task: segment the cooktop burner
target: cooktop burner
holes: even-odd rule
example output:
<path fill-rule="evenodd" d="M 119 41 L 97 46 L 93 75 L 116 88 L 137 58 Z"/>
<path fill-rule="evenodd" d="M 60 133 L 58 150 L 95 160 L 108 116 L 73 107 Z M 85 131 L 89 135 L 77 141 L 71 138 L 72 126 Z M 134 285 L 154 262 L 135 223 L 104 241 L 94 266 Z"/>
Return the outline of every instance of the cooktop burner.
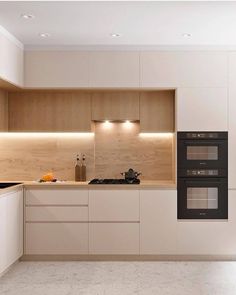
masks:
<path fill-rule="evenodd" d="M 140 182 L 140 180 L 138 179 L 94 179 L 90 181 L 89 184 L 139 184 Z"/>

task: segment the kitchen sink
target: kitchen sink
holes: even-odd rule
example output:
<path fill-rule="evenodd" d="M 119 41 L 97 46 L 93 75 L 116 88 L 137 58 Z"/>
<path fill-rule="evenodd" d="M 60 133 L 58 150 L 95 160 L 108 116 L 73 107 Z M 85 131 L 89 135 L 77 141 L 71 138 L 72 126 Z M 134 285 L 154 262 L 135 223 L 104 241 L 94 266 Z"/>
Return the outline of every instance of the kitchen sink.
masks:
<path fill-rule="evenodd" d="M 10 187 L 21 184 L 23 183 L 13 182 L 5 182 L 7 183 L 2 182 L 2 184 L 0 181 L 0 189 L 2 189 Z"/>

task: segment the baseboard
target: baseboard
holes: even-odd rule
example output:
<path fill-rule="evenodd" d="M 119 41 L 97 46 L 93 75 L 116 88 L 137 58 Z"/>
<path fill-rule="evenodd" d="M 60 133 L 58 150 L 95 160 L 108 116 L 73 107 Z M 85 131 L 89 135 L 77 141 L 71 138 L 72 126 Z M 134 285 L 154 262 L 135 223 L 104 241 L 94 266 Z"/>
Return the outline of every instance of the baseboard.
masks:
<path fill-rule="evenodd" d="M 236 255 L 23 255 L 20 260 L 23 261 L 236 261 Z"/>

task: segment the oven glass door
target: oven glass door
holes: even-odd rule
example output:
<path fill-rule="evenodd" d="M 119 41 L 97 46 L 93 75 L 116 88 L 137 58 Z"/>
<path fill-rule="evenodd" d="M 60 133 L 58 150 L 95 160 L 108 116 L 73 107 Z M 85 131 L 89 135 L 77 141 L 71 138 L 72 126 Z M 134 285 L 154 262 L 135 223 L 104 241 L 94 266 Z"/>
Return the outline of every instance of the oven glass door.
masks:
<path fill-rule="evenodd" d="M 228 201 L 227 178 L 216 179 L 210 178 L 199 179 L 183 178 L 178 181 L 178 218 L 181 219 L 228 219 Z"/>
<path fill-rule="evenodd" d="M 227 168 L 227 142 L 222 140 L 213 141 L 205 140 L 197 140 L 199 141 L 191 140 L 180 140 L 178 143 L 178 164 L 180 168 L 203 168 L 201 169 L 208 168 Z"/>

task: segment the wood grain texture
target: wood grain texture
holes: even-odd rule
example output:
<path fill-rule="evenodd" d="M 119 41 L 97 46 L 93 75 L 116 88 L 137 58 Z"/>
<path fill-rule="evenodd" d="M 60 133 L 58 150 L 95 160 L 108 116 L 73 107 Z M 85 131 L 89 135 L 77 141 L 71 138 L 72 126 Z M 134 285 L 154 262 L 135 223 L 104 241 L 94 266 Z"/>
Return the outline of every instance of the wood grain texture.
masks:
<path fill-rule="evenodd" d="M 175 92 L 171 90 L 166 91 L 159 91 L 141 92 L 140 97 L 140 132 L 174 132 L 174 123 L 175 119 L 174 112 L 175 109 L 174 104 L 174 98 Z"/>
<path fill-rule="evenodd" d="M 124 124 L 126 123 L 110 123 L 109 129 L 104 123 L 96 123 L 95 132 L 95 176 L 101 178 L 121 178 L 120 172 L 126 171 L 131 168 L 142 172 L 141 179 L 146 180 L 174 180 L 174 170 L 173 168 L 174 162 L 173 146 L 174 136 L 164 137 L 152 137 L 144 138 L 139 135 L 139 123 L 132 123 L 129 127 Z"/>
<path fill-rule="evenodd" d="M 91 132 L 91 105 L 90 96 L 88 93 L 78 92 L 39 92 L 13 92 L 9 93 L 9 131 L 27 131 L 50 132 L 74 132 L 78 131 L 83 132 Z"/>
<path fill-rule="evenodd" d="M 112 91 L 110 92 L 96 92 L 92 93 L 92 120 L 102 121 L 103 120 L 139 120 L 139 91 Z"/>
<path fill-rule="evenodd" d="M 8 96 L 6 91 L 0 89 L 0 131 L 7 131 L 8 129 Z"/>

